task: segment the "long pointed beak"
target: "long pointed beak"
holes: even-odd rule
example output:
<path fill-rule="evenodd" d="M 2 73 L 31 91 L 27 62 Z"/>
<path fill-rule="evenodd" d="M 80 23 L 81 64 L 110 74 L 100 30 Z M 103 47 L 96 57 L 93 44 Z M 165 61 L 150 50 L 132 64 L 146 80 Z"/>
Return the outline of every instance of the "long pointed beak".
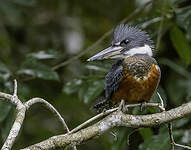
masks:
<path fill-rule="evenodd" d="M 103 50 L 95 55 L 88 59 L 87 61 L 91 61 L 100 60 L 112 58 L 118 58 L 116 57 L 120 56 L 121 52 L 121 50 L 124 48 L 120 46 L 112 46 L 108 48 Z"/>

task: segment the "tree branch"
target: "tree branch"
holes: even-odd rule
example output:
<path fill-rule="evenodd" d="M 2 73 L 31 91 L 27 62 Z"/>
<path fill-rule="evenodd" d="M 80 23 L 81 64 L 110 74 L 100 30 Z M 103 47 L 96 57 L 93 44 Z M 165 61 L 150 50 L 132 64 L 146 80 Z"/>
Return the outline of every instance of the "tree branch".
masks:
<path fill-rule="evenodd" d="M 18 81 L 14 80 L 14 88 L 13 95 L 8 94 L 0 92 L 0 97 L 7 99 L 8 101 L 14 105 L 16 105 L 16 118 L 11 129 L 7 138 L 1 150 L 10 150 L 12 147 L 14 143 L 16 138 L 18 135 L 24 120 L 25 116 L 26 110 L 30 108 L 30 106 L 31 106 L 36 103 L 42 103 L 52 112 L 56 115 L 61 122 L 65 129 L 69 132 L 69 129 L 63 118 L 55 108 L 49 103 L 45 100 L 41 98 L 35 98 L 31 99 L 25 103 L 23 103 L 18 99 L 17 92 L 17 82 Z M 76 150 L 75 144 L 73 147 L 74 150 Z"/>
<path fill-rule="evenodd" d="M 68 146 L 81 144 L 81 143 L 100 135 L 110 129 L 117 126 L 122 126 L 134 128 L 146 127 L 150 127 L 157 126 L 161 124 L 166 123 L 182 118 L 191 114 L 191 102 L 188 103 L 168 111 L 164 111 L 160 113 L 145 115 L 135 115 L 125 114 L 120 111 L 117 111 L 112 113 L 97 123 L 79 131 L 75 133 L 55 136 L 52 137 L 39 143 L 32 145 L 24 149 L 30 150 L 28 149 L 34 150 L 62 148 L 64 148 Z"/>
<path fill-rule="evenodd" d="M 33 104 L 40 103 L 42 104 L 54 114 L 56 115 L 56 116 L 62 124 L 64 129 L 66 129 L 69 134 L 70 131 L 64 119 L 60 114 L 54 107 L 55 106 L 53 106 L 45 100 L 41 98 L 33 98 L 29 100 L 25 103 L 26 108 L 29 109 Z M 73 149 L 76 150 L 77 150 L 76 146 L 74 144 Z"/>
<path fill-rule="evenodd" d="M 11 129 L 7 138 L 2 148 L 2 150 L 7 150 L 11 149 L 14 143 L 16 138 L 18 135 L 24 119 L 25 117 L 26 108 L 18 98 L 17 95 L 17 82 L 18 81 L 14 80 L 14 91 L 13 96 L 8 94 L 2 93 L 0 93 L 0 96 L 4 98 L 7 98 L 12 104 L 16 105 L 16 118 Z"/>
<path fill-rule="evenodd" d="M 154 114 L 146 115 L 135 115 L 125 114 L 116 108 L 111 109 L 99 114 L 92 118 L 70 131 L 61 115 L 58 112 L 53 106 L 43 99 L 39 98 L 35 98 L 31 99 L 25 103 L 23 103 L 18 99 L 17 94 L 17 82 L 18 81 L 14 80 L 14 91 L 13 95 L 8 94 L 0 92 L 0 97 L 8 99 L 8 101 L 15 105 L 16 105 L 16 118 L 11 129 L 9 134 L 1 150 L 10 150 L 12 147 L 23 123 L 25 116 L 26 110 L 30 108 L 33 104 L 38 103 L 42 103 L 57 116 L 67 130 L 68 133 L 61 135 L 55 136 L 36 144 L 30 146 L 24 149 L 30 149 L 34 150 L 39 149 L 47 149 L 64 148 L 68 146 L 72 146 L 74 150 L 76 150 L 76 146 L 96 136 L 98 136 L 110 129 L 114 127 L 120 126 L 124 126 L 133 128 L 148 127 L 157 126 L 164 123 L 169 123 L 174 120 L 179 119 L 191 114 L 191 102 L 188 103 L 176 108 L 172 109 L 168 111 L 164 111 L 164 105 L 162 99 L 158 93 L 160 99 L 160 103 L 147 103 L 146 106 L 155 107 L 159 108 L 163 112 Z M 189 146 L 186 146 L 175 143 L 173 138 L 172 131 L 172 126 L 170 129 L 171 141 L 173 146 L 184 147 L 184 148 L 191 149 Z M 89 126 L 90 127 L 84 128 L 84 127 L 96 120 L 102 118 L 103 119 L 93 125 Z M 133 104 L 129 105 L 126 105 L 126 107 L 134 107 L 142 105 L 140 104 Z"/>

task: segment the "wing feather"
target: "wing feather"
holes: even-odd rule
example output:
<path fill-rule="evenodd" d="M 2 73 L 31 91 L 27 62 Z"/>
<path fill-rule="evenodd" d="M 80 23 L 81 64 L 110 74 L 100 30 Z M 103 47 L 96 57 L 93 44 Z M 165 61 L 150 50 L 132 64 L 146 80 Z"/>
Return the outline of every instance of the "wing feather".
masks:
<path fill-rule="evenodd" d="M 106 76 L 105 87 L 105 92 L 107 101 L 109 99 L 110 99 L 113 93 L 116 92 L 119 87 L 120 80 L 123 76 L 123 71 L 122 62 L 121 60 L 117 60 L 112 66 L 111 70 L 110 71 Z"/>

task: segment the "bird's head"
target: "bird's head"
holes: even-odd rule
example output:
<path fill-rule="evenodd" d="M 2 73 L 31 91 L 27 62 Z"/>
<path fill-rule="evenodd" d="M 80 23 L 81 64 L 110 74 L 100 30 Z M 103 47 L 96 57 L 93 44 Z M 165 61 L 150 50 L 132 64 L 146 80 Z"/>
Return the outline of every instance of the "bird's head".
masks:
<path fill-rule="evenodd" d="M 148 34 L 145 32 L 141 30 L 136 27 L 132 27 L 126 24 L 120 24 L 115 28 L 114 33 L 113 39 L 110 47 L 109 47 L 105 49 L 88 59 L 88 61 L 100 60 L 112 58 L 113 59 L 124 59 L 124 58 L 133 56 L 137 54 L 144 54 L 148 55 L 152 57 L 154 48 L 153 43 Z"/>

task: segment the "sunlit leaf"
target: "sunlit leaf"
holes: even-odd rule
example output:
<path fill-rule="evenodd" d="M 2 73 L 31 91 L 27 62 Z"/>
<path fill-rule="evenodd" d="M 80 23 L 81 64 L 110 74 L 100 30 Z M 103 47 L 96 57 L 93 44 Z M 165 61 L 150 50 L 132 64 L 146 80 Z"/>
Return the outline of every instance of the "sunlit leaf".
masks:
<path fill-rule="evenodd" d="M 60 56 L 58 52 L 59 51 L 53 50 L 49 50 L 45 51 L 39 51 L 35 53 L 30 53 L 26 56 L 31 57 L 33 57 L 37 59 L 49 59 L 58 58 Z"/>
<path fill-rule="evenodd" d="M 83 83 L 81 82 L 84 82 L 80 79 L 75 79 L 66 83 L 63 89 L 65 93 L 70 94 L 77 92 L 80 88 Z"/>
<path fill-rule="evenodd" d="M 170 37 L 172 41 L 173 45 L 175 48 L 177 52 L 181 58 L 187 66 L 191 63 L 191 47 L 188 42 L 185 36 L 182 31 L 178 28 L 177 27 L 173 27 L 170 31 Z"/>
<path fill-rule="evenodd" d="M 33 58 L 29 58 L 31 59 L 28 59 L 22 64 L 20 69 L 19 69 L 17 73 L 20 75 L 28 75 L 33 77 L 38 78 L 49 80 L 59 80 L 59 78 L 58 74 L 54 71 L 53 71 L 51 67 L 45 65 L 39 62 L 35 59 Z"/>
<path fill-rule="evenodd" d="M 182 129 L 183 135 L 181 138 L 180 142 L 187 145 L 191 143 L 191 130 L 185 130 L 183 131 Z"/>
<path fill-rule="evenodd" d="M 144 29 L 153 24 L 161 21 L 161 17 L 156 17 L 152 18 L 147 16 L 143 18 L 139 18 L 136 20 L 134 20 L 136 26 L 137 26 L 142 29 Z"/>

